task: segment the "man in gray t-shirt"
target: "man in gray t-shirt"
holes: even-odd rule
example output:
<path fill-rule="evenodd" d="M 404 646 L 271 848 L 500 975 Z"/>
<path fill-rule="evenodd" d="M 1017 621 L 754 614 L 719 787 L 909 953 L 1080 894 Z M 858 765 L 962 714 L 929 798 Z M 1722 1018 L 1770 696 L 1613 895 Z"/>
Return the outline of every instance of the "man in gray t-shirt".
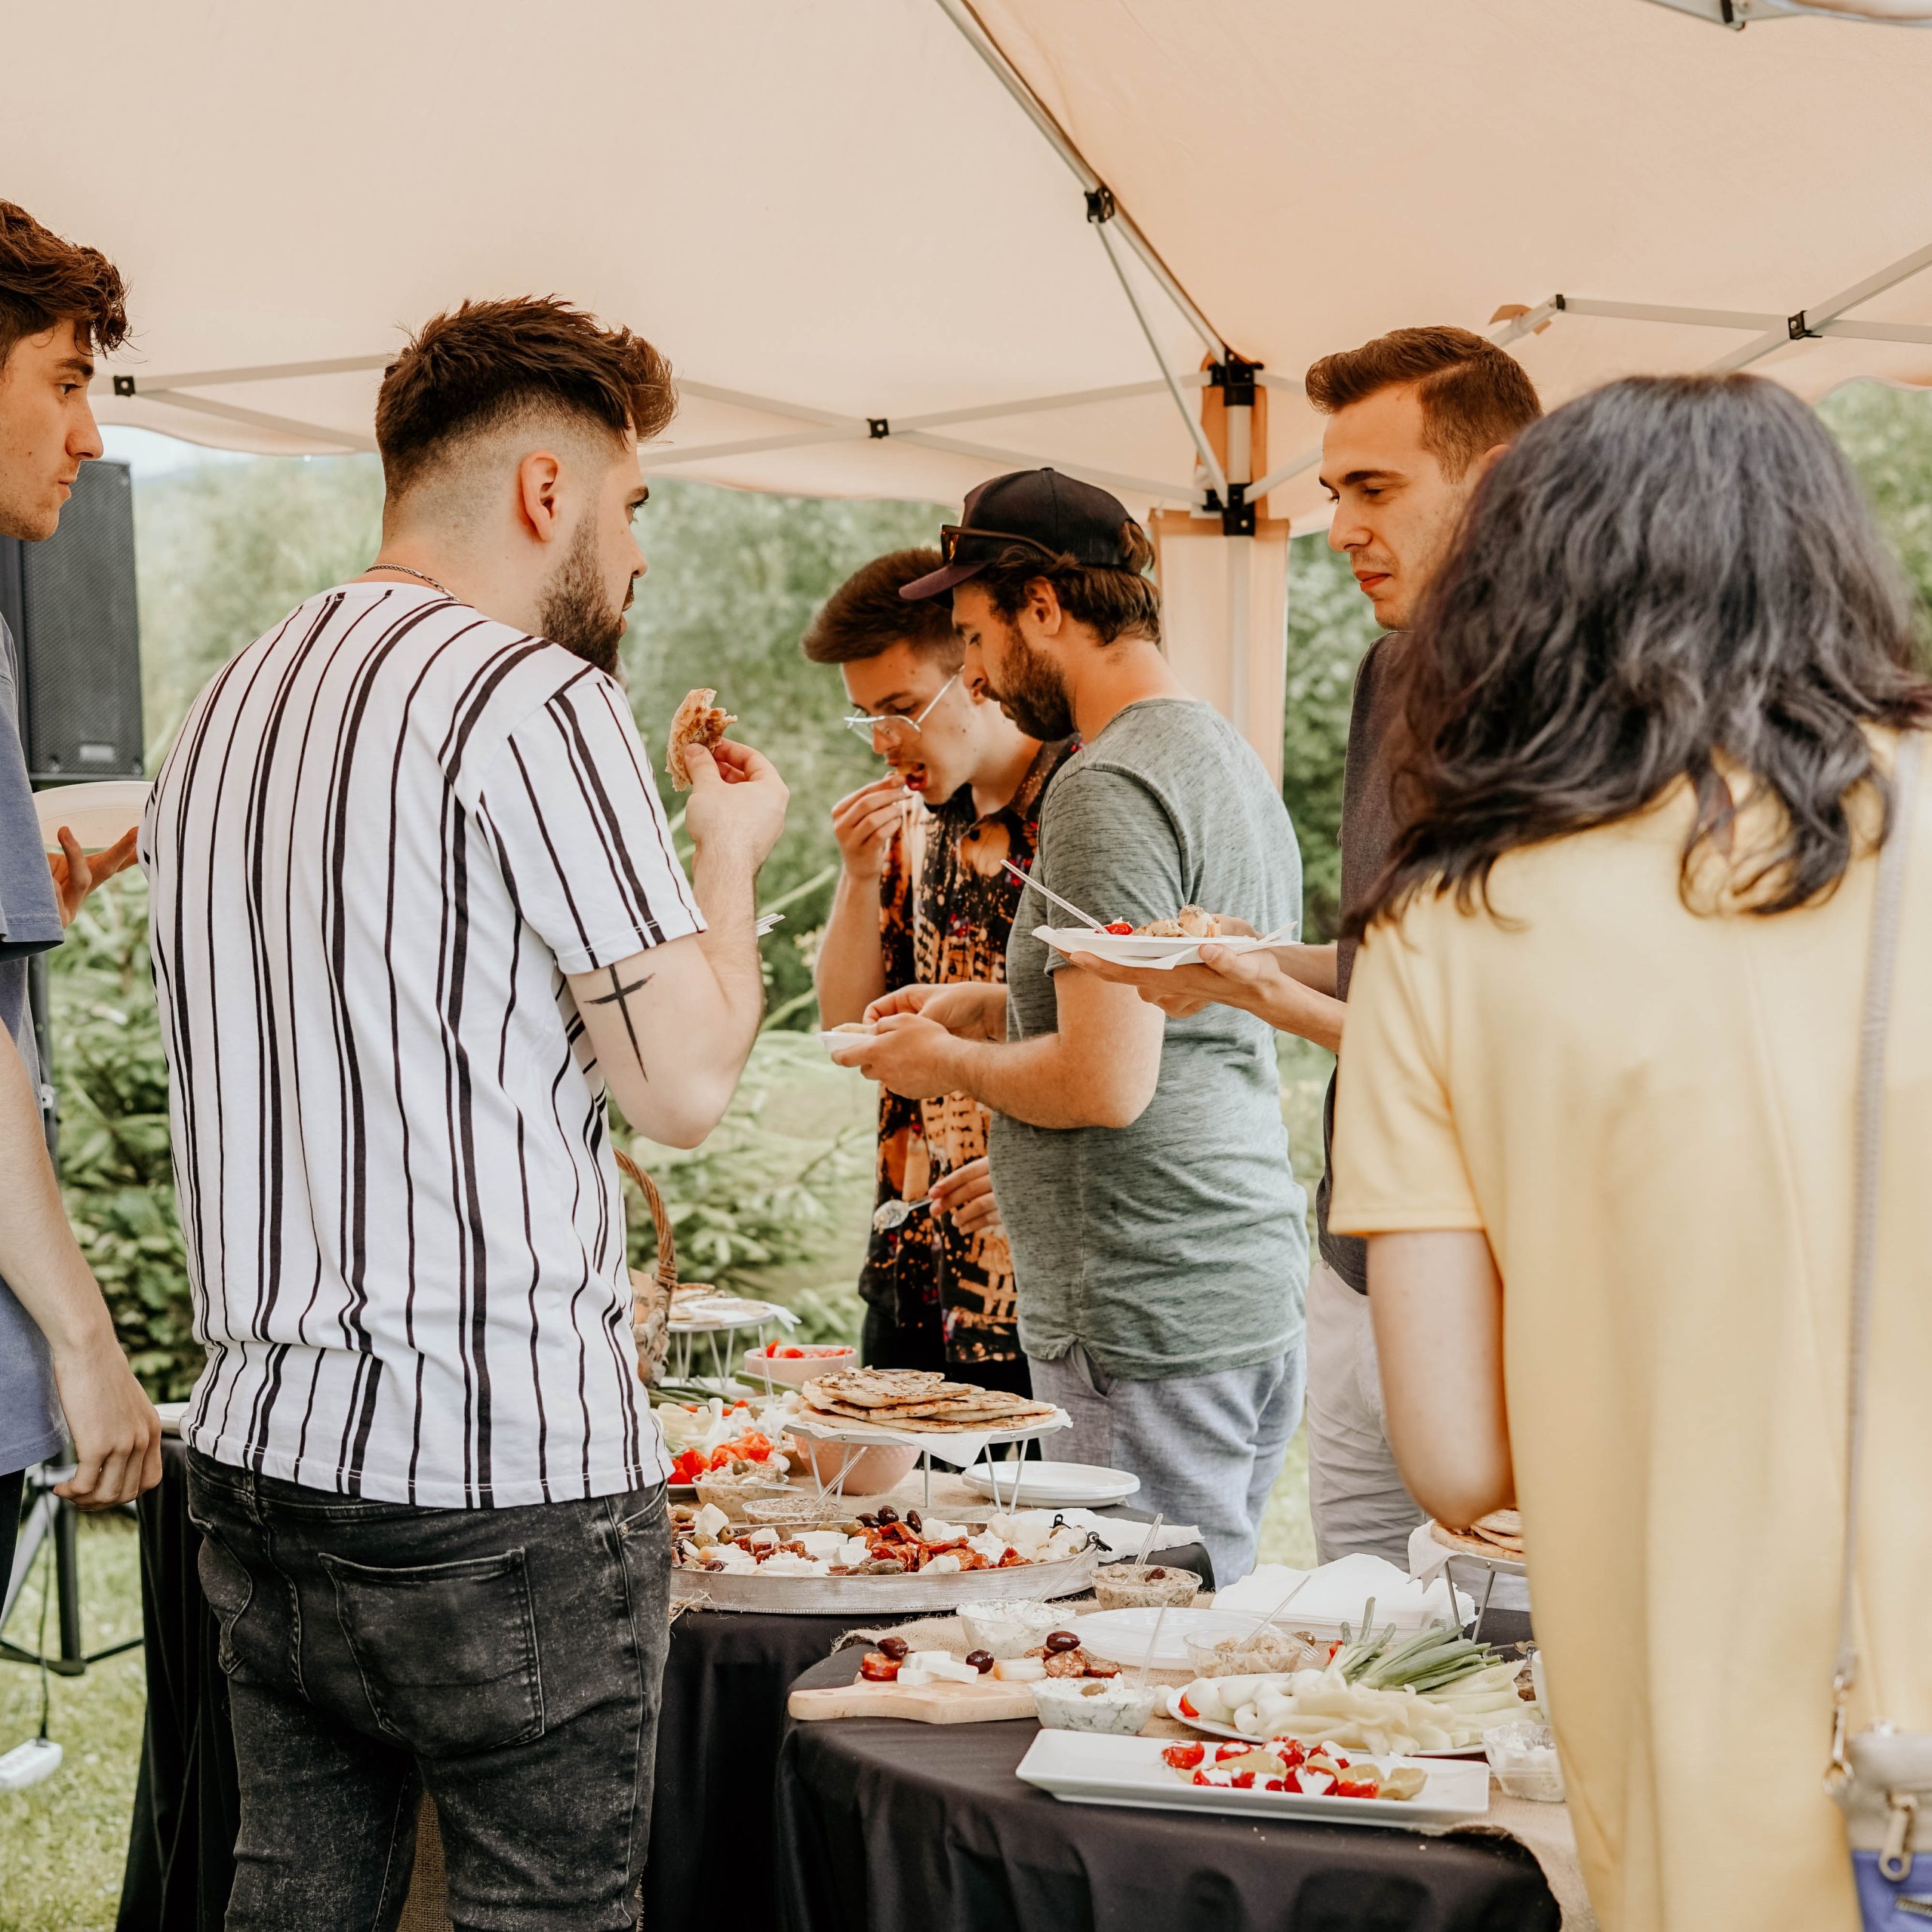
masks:
<path fill-rule="evenodd" d="M 1197 1524 L 1223 1583 L 1253 1567 L 1260 1514 L 1300 1412 L 1307 1248 L 1303 1192 L 1291 1176 L 1269 1029 L 1253 1017 L 1217 1008 L 1170 1022 L 1131 991 L 1072 970 L 1031 934 L 1036 924 L 1069 923 L 1035 893 L 1023 900 L 1008 949 L 1007 986 L 908 987 L 874 1004 L 878 1033 L 835 1054 L 903 1095 L 971 1094 L 992 1109 L 992 1179 L 1014 1253 L 1020 1328 L 1036 1394 L 1067 1409 L 1075 1426 L 1052 1448 L 1066 1459 L 1126 1468 L 1142 1480 L 1141 1501 L 1176 1521 Z M 962 676 L 997 698 L 1029 736 L 1080 734 L 1084 746 L 1057 774 L 1042 804 L 1036 877 L 1099 918 L 1149 924 L 1193 904 L 1272 931 L 1297 918 L 1300 858 L 1286 813 L 1258 758 L 1226 722 L 1178 684 L 1160 649 L 1158 592 L 1143 573 L 1151 552 L 1143 532 L 1107 493 L 1043 469 L 998 478 L 969 497 L 962 525 L 943 533 L 943 568 L 905 588 L 907 597 L 948 592 L 967 653 Z"/>
<path fill-rule="evenodd" d="M 44 1137 L 26 986 L 28 960 L 55 943 L 94 881 L 132 860 L 133 840 L 92 865 L 69 841 L 51 872 L 37 821 L 18 724 L 18 667 L 11 636 L 0 621 L 0 1590 L 11 1570 L 25 1469 L 57 1454 L 64 1434 L 75 1442 L 77 1471 L 57 1492 L 86 1508 L 127 1502 L 160 1479 L 159 1420 L 129 1370 L 101 1294 L 66 1223 Z M 94 348 L 116 346 L 127 331 L 120 278 L 103 256 L 54 236 L 17 205 L 0 200 L 0 534 L 32 543 L 52 537 L 82 463 L 102 454 L 100 438 L 87 400 Z"/>

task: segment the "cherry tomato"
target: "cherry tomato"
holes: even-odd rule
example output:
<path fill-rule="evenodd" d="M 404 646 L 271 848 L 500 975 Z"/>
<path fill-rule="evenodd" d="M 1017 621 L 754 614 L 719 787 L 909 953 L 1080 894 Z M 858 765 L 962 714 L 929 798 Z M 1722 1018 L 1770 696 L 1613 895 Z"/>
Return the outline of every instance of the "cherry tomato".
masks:
<path fill-rule="evenodd" d="M 1233 1789 L 1247 1789 L 1253 1788 L 1256 1780 L 1256 1774 L 1251 1770 L 1233 1774 Z"/>
<path fill-rule="evenodd" d="M 1124 921 L 1115 921 L 1107 923 L 1103 930 L 1112 936 L 1131 936 L 1134 930 L 1131 923 Z"/>
<path fill-rule="evenodd" d="M 1374 1783 L 1343 1779 L 1337 1780 L 1333 1789 L 1334 1795 L 1346 1798 L 1374 1798 L 1380 1795 L 1379 1786 Z"/>
<path fill-rule="evenodd" d="M 1177 1769 L 1192 1769 L 1201 1764 L 1204 1756 L 1204 1746 L 1198 1743 L 1174 1745 L 1166 1748 L 1162 1754 L 1164 1761 L 1171 1767 Z"/>
<path fill-rule="evenodd" d="M 1183 1694 L 1178 1700 L 1177 1707 L 1182 1714 L 1189 1718 L 1198 1718 L 1200 1713 L 1191 1704 Z"/>
<path fill-rule="evenodd" d="M 1242 1756 L 1254 1747 L 1244 1743 L 1226 1743 L 1217 1746 L 1216 1753 L 1216 1761 L 1219 1763 Z"/>

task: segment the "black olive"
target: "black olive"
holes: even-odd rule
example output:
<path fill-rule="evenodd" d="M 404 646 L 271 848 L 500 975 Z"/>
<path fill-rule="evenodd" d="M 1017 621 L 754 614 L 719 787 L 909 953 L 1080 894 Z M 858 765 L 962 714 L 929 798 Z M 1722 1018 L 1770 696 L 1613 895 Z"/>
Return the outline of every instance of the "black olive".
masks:
<path fill-rule="evenodd" d="M 869 1527 L 877 1527 L 879 1519 L 876 1515 L 870 1512 L 866 1512 L 859 1515 L 857 1520 L 860 1525 Z"/>
<path fill-rule="evenodd" d="M 909 1653 L 909 1646 L 904 1639 L 888 1635 L 879 1641 L 878 1648 L 885 1655 L 895 1661 L 903 1660 Z"/>
<path fill-rule="evenodd" d="M 1050 1653 L 1069 1651 L 1079 1647 L 1080 1640 L 1075 1633 L 1063 1630 L 1049 1633 L 1044 1639 L 1044 1647 Z"/>
<path fill-rule="evenodd" d="M 881 1506 L 876 1514 L 876 1521 L 881 1526 L 900 1521 L 899 1512 L 891 1505 Z"/>
<path fill-rule="evenodd" d="M 1154 1567 L 1149 1568 L 1146 1573 L 1147 1580 L 1165 1580 L 1169 1573 L 1164 1567 Z"/>
<path fill-rule="evenodd" d="M 917 1511 L 908 1511 L 904 1519 L 907 1526 L 916 1533 L 922 1529 L 921 1518 Z"/>
<path fill-rule="evenodd" d="M 983 1675 L 992 1670 L 995 1660 L 991 1653 L 981 1648 L 968 1654 L 964 1661 Z"/>

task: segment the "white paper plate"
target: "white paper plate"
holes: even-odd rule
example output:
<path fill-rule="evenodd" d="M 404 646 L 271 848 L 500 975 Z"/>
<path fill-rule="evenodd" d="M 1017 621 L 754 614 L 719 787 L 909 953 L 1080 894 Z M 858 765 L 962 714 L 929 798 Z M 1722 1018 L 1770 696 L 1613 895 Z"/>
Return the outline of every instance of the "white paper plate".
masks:
<path fill-rule="evenodd" d="M 1033 936 L 1063 955 L 1082 951 L 1117 963 L 1152 970 L 1166 970 L 1200 962 L 1200 944 L 1211 943 L 1235 952 L 1253 950 L 1263 945 L 1260 940 L 1233 938 L 1205 942 L 1139 935 L 1117 935 L 1082 928 L 1035 928 Z M 1294 943 L 1285 940 L 1271 943 L 1281 946 Z"/>
<path fill-rule="evenodd" d="M 70 829 L 85 851 L 105 850 L 140 824 L 151 786 L 145 780 L 98 781 L 46 789 L 34 794 L 35 811 L 46 851 L 60 851 L 57 831 L 63 825 Z"/>
<path fill-rule="evenodd" d="M 1352 1798 L 1196 1786 L 1184 1781 L 1161 1761 L 1168 1740 L 1041 1730 L 1017 1770 L 1020 1779 L 1066 1801 L 1203 1812 L 1247 1817 L 1271 1817 L 1340 1823 L 1406 1828 L 1448 1824 L 1484 1817 L 1488 1810 L 1489 1771 L 1486 1764 L 1361 1756 L 1381 1769 L 1412 1764 L 1427 1772 L 1427 1783 L 1416 1798 L 1406 1801 Z"/>
<path fill-rule="evenodd" d="M 1146 1659 L 1147 1642 L 1162 1614 L 1158 1608 L 1138 1607 L 1091 1613 L 1076 1620 L 1072 1626 L 1084 1648 L 1108 1661 L 1139 1667 Z M 1155 1670 L 1192 1671 L 1192 1665 L 1184 1641 L 1188 1636 L 1220 1638 L 1252 1632 L 1258 1620 L 1238 1612 L 1220 1612 L 1208 1607 L 1168 1609 L 1160 1625 L 1159 1644 L 1148 1666 Z"/>
<path fill-rule="evenodd" d="M 1023 1463 L 1016 1477 L 1010 1464 L 990 1475 L 983 1466 L 962 1472 L 965 1484 L 976 1494 L 1006 1506 L 1014 1503 L 1017 1481 L 1017 1506 L 1026 1508 L 1101 1508 L 1121 1503 L 1139 1491 L 1140 1479 L 1130 1472 L 1085 1464 L 1042 1461 Z"/>
<path fill-rule="evenodd" d="M 1234 1741 L 1255 1743 L 1266 1741 L 1218 1722 L 1184 1714 L 1179 1707 L 1184 1687 L 1168 1689 L 1162 1701 L 1162 1707 L 1175 1721 L 1204 1734 Z M 1484 1758 L 1484 1747 L 1479 1742 L 1473 1746 L 1438 1751 L 1420 1750 L 1413 1755 L 1417 1758 L 1436 1761 Z M 1270 1736 L 1292 1737 L 1296 1734 L 1291 1730 L 1271 1733 Z M 1352 1757 L 1357 1754 L 1351 1746 L 1337 1746 Z"/>

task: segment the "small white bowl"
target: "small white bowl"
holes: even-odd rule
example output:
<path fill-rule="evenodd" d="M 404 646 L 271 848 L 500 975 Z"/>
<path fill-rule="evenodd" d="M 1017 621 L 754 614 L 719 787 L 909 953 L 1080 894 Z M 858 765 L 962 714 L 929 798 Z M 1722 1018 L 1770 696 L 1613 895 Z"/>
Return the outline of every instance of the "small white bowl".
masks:
<path fill-rule="evenodd" d="M 852 1346 L 843 1346 L 829 1349 L 826 1352 L 794 1358 L 768 1356 L 755 1348 L 746 1350 L 741 1358 L 741 1378 L 761 1389 L 768 1379 L 775 1387 L 797 1388 L 821 1375 L 855 1366 L 858 1352 Z"/>
<path fill-rule="evenodd" d="M 1032 1684 L 1037 1715 L 1042 1727 L 1128 1736 L 1137 1734 L 1151 1718 L 1158 1693 L 1155 1685 L 1138 1685 L 1122 1675 L 1110 1678 L 1046 1678 Z"/>
<path fill-rule="evenodd" d="M 961 1608 L 958 1615 L 971 1650 L 987 1650 L 996 1660 L 1013 1660 L 1041 1646 L 1047 1633 L 1069 1626 L 1069 1612 L 1045 1602 L 1017 1601 Z"/>

